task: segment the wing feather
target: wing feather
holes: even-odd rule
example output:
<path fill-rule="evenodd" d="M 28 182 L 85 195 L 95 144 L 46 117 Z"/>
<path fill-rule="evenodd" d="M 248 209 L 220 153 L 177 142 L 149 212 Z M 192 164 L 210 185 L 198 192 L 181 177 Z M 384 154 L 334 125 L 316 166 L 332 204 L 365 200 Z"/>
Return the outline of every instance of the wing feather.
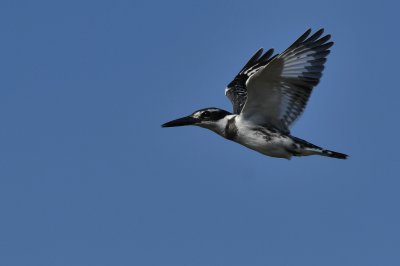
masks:
<path fill-rule="evenodd" d="M 309 37 L 311 30 L 309 29 L 282 53 L 272 58 L 265 64 L 261 66 L 255 71 L 251 72 L 246 82 L 247 100 L 241 112 L 245 118 L 250 119 L 259 124 L 270 124 L 287 132 L 293 123 L 303 112 L 313 89 L 319 82 L 322 76 L 326 59 L 330 52 L 329 48 L 333 46 L 333 42 L 329 42 L 331 35 L 326 35 L 321 37 L 324 32 L 322 28 Z"/>
<path fill-rule="evenodd" d="M 268 51 L 263 54 L 263 50 L 261 47 L 249 60 L 242 69 L 238 73 L 233 81 L 229 83 L 225 91 L 225 95 L 229 98 L 233 106 L 233 112 L 239 115 L 247 99 L 247 93 L 246 82 L 249 77 L 256 71 L 267 64 L 272 58 L 271 57 L 275 51 L 273 49 L 269 49 Z"/>

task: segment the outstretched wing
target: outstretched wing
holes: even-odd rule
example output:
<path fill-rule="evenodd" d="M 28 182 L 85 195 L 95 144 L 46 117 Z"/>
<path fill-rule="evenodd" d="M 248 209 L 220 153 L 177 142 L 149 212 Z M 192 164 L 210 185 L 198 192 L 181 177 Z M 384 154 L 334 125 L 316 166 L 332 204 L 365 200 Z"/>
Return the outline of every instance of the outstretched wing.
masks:
<path fill-rule="evenodd" d="M 232 82 L 230 82 L 225 90 L 225 94 L 231 102 L 233 106 L 233 113 L 239 114 L 246 102 L 247 98 L 247 92 L 246 83 L 249 77 L 253 74 L 259 69 L 267 64 L 271 59 L 273 53 L 273 49 L 269 50 L 263 54 L 263 50 L 261 47 L 250 59 L 246 64 L 240 71 Z"/>
<path fill-rule="evenodd" d="M 247 100 L 240 114 L 258 124 L 270 124 L 285 131 L 289 131 L 290 126 L 302 113 L 306 105 L 313 88 L 319 83 L 327 56 L 330 52 L 329 48 L 333 45 L 333 42 L 326 42 L 330 39 L 330 35 L 320 36 L 324 33 L 322 28 L 310 37 L 311 30 L 309 29 L 288 48 L 282 53 L 275 57 L 256 71 L 252 72 L 245 85 L 247 89 Z"/>

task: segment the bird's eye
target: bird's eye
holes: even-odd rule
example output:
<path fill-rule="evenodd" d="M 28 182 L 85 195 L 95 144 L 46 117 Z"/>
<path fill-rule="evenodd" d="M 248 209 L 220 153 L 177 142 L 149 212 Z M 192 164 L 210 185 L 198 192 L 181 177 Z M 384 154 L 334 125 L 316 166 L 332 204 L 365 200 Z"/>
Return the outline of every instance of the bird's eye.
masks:
<path fill-rule="evenodd" d="M 201 115 L 202 118 L 209 118 L 210 116 L 210 112 L 208 111 L 204 111 Z"/>

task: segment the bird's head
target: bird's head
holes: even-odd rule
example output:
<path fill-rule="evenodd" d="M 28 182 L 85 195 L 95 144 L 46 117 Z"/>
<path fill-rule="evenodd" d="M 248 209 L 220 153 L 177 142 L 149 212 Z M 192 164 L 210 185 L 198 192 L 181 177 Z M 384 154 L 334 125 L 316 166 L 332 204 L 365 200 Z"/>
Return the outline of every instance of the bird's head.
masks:
<path fill-rule="evenodd" d="M 221 121 L 227 116 L 232 114 L 222 109 L 214 108 L 205 108 L 197 111 L 188 116 L 177 119 L 166 123 L 161 126 L 164 127 L 173 127 L 190 125 L 194 125 L 210 129 L 214 131 L 219 131 L 225 124 Z"/>

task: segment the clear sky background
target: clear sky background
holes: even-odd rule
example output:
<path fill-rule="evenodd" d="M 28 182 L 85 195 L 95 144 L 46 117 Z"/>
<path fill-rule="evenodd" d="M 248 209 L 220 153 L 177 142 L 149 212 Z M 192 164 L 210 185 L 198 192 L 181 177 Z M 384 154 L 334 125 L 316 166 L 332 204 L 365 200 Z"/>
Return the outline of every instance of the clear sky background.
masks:
<path fill-rule="evenodd" d="M 235 265 L 324 266 L 400 266 L 400 239 L 399 110 L 399 5 L 388 1 L 194 1 L 2 1 L 0 5 L 0 73 L 0 265 L 58 266 L 153 265 L 172 266 Z M 323 26 L 335 42 L 321 82 L 312 95 L 307 110 L 292 130 L 292 134 L 321 146 L 350 154 L 348 161 L 319 157 L 294 158 L 290 161 L 267 157 L 225 140 L 209 131 L 195 127 L 162 129 L 161 124 L 201 108 L 214 106 L 232 110 L 223 89 L 253 53 L 261 46 L 281 52 L 309 27 L 317 29 Z"/>

